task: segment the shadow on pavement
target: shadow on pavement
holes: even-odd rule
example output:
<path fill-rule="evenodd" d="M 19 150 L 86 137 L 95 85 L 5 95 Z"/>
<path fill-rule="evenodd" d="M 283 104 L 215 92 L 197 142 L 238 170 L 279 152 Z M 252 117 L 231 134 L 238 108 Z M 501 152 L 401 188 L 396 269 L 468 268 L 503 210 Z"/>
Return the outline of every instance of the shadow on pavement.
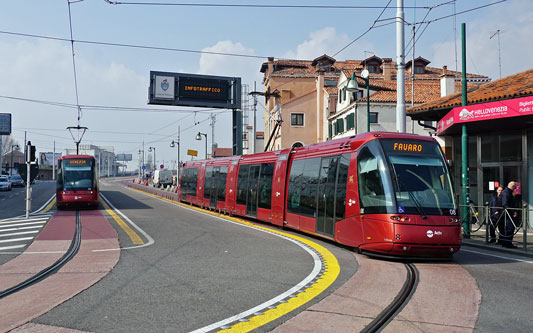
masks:
<path fill-rule="evenodd" d="M 106 198 L 110 200 L 115 207 L 120 210 L 125 209 L 153 209 L 153 208 L 137 200 L 118 191 L 102 191 L 102 193 Z"/>

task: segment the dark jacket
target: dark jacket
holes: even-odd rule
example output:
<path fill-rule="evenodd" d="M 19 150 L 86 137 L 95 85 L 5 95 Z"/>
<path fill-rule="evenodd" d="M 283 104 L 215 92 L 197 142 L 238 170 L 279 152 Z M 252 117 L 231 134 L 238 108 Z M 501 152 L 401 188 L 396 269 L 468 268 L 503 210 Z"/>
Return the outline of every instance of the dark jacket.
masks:
<path fill-rule="evenodd" d="M 490 217 L 492 221 L 496 221 L 499 219 L 503 212 L 501 198 L 503 196 L 498 196 L 496 193 L 491 199 L 489 203 L 490 215 Z"/>
<path fill-rule="evenodd" d="M 510 188 L 506 187 L 503 191 L 501 197 L 501 206 L 506 209 L 511 208 L 517 208 L 516 205 L 516 201 L 514 195 L 513 197 L 513 192 Z"/>

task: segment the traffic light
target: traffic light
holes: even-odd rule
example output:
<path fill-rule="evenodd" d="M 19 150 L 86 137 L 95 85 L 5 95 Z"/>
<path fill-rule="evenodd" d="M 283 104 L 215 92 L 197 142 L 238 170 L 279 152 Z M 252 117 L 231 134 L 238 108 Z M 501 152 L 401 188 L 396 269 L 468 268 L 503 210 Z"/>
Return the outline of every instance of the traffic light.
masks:
<path fill-rule="evenodd" d="M 36 150 L 35 146 L 31 145 L 31 141 L 28 141 L 27 144 L 26 154 L 27 162 L 32 162 L 36 161 Z"/>

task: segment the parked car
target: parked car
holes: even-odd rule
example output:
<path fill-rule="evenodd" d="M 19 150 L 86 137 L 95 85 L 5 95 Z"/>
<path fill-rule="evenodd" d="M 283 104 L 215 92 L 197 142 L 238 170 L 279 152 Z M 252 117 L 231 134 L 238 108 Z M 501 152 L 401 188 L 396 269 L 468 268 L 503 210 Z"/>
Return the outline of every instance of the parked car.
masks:
<path fill-rule="evenodd" d="M 26 184 L 25 183 L 21 176 L 17 174 L 9 177 L 9 178 L 11 182 L 13 187 L 17 187 L 18 186 L 22 187 Z"/>
<path fill-rule="evenodd" d="M 5 191 L 10 191 L 12 186 L 11 182 L 10 181 L 8 176 L 0 176 L 0 190 Z"/>
<path fill-rule="evenodd" d="M 167 170 L 163 169 L 165 170 L 157 170 L 154 172 L 153 179 L 153 185 L 156 187 L 171 185 L 172 185 L 172 172 L 171 170 Z"/>

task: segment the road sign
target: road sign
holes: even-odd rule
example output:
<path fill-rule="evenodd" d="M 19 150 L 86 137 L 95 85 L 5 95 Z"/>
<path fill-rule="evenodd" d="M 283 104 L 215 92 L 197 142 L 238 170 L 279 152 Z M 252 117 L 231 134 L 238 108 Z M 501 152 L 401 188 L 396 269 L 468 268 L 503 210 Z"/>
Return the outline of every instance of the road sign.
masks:
<path fill-rule="evenodd" d="M 31 164 L 30 169 L 30 184 L 35 179 L 39 172 L 39 166 L 36 164 Z M 26 164 L 19 164 L 18 168 L 18 172 L 24 181 L 26 182 L 27 176 L 27 168 Z"/>
<path fill-rule="evenodd" d="M 146 165 L 142 165 L 142 170 L 145 170 L 146 169 Z"/>
<path fill-rule="evenodd" d="M 198 155 L 198 151 L 189 149 L 187 152 L 188 155 L 192 156 L 196 156 Z"/>
<path fill-rule="evenodd" d="M 11 114 L 7 113 L 0 113 L 0 135 L 10 135 L 12 130 L 11 124 L 12 120 L 11 118 Z"/>
<path fill-rule="evenodd" d="M 119 161 L 132 161 L 132 154 L 117 154 L 116 156 L 116 160 Z"/>
<path fill-rule="evenodd" d="M 162 163 L 160 166 L 160 169 L 164 169 L 164 165 Z"/>

